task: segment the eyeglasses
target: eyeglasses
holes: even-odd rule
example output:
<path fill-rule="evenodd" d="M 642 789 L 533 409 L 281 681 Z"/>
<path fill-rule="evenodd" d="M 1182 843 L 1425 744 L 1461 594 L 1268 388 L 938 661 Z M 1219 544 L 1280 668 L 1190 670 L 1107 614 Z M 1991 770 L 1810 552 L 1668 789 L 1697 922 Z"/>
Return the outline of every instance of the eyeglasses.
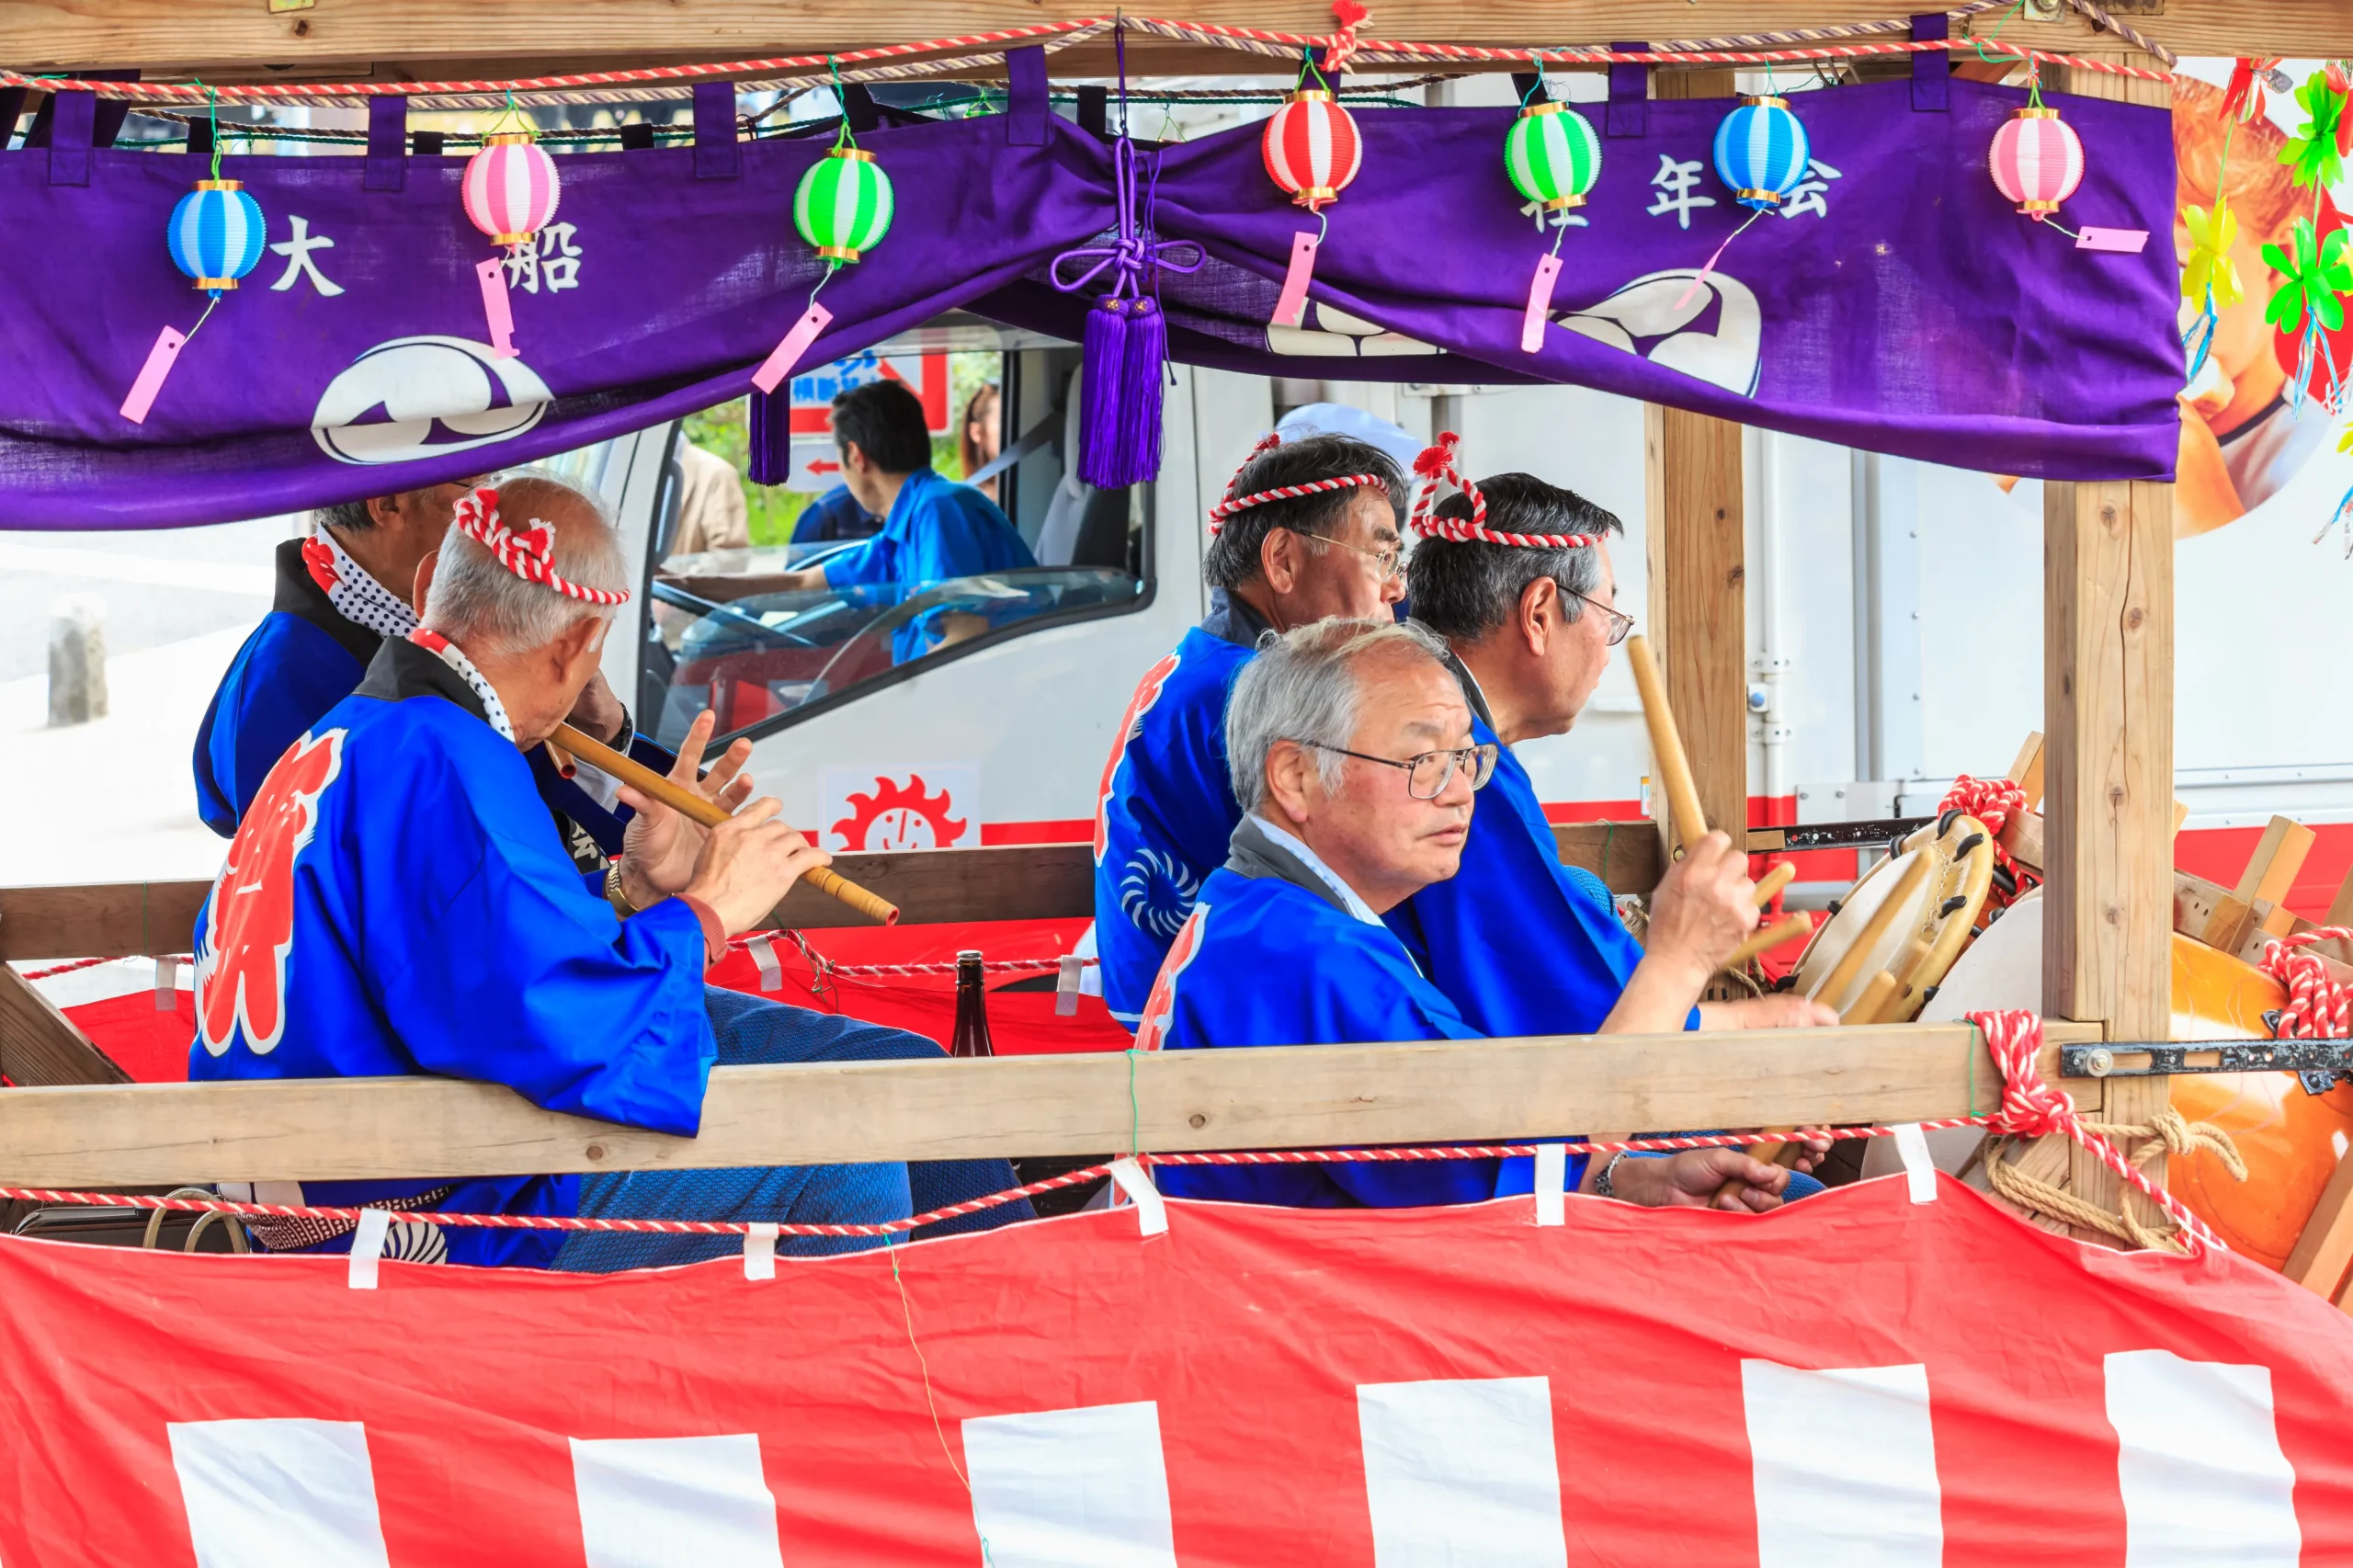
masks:
<path fill-rule="evenodd" d="M 1605 645 L 1612 647 L 1621 644 L 1636 623 L 1635 618 L 1602 604 L 1586 595 L 1564 588 L 1564 592 L 1599 611 L 1609 619 L 1609 628 Z"/>
<path fill-rule="evenodd" d="M 1403 760 L 1375 756 L 1313 741 L 1298 741 L 1298 744 L 1408 771 L 1408 795 L 1416 800 L 1434 800 L 1447 790 L 1459 768 L 1469 769 L 1473 791 L 1483 788 L 1492 778 L 1499 747 L 1492 743 L 1457 749 L 1428 752 Z"/>
<path fill-rule="evenodd" d="M 1404 569 L 1403 546 L 1393 546 L 1380 550 L 1367 549 L 1323 535 L 1301 534 L 1302 538 L 1318 544 L 1336 546 L 1372 559 L 1384 582 L 1402 576 Z"/>

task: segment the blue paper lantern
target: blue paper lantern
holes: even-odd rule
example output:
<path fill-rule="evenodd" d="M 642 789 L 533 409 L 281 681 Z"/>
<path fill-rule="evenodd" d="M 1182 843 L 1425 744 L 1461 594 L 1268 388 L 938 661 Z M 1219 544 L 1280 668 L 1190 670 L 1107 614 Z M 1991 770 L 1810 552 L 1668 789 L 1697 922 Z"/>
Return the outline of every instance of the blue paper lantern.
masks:
<path fill-rule="evenodd" d="M 203 179 L 176 204 L 168 225 L 167 240 L 174 263 L 200 289 L 217 298 L 222 291 L 236 289 L 237 280 L 256 266 L 267 236 L 264 217 L 255 199 L 243 191 L 240 180 Z"/>
<path fill-rule="evenodd" d="M 1810 145 L 1805 129 L 1782 97 L 1768 96 L 1747 97 L 1721 121 L 1712 148 L 1716 171 L 1739 204 L 1760 211 L 1778 210 L 1804 177 L 1810 163 Z"/>

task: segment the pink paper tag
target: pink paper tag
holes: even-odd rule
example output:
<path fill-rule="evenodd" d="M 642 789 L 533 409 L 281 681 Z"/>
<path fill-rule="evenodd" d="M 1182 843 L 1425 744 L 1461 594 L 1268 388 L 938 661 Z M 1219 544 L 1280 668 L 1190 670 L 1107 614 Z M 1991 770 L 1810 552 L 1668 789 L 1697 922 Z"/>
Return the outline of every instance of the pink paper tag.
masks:
<path fill-rule="evenodd" d="M 1523 352 L 1535 353 L 1542 347 L 1554 286 L 1561 268 L 1561 261 L 1557 256 L 1548 255 L 1540 259 L 1531 285 L 1525 312 L 1520 347 Z"/>
<path fill-rule="evenodd" d="M 1302 325 L 1316 253 L 1320 243 L 1317 234 L 1312 232 L 1295 231 L 1293 244 L 1281 290 L 1270 322 L 1271 325 L 1294 328 Z"/>
<path fill-rule="evenodd" d="M 512 343 L 514 325 L 509 297 L 504 273 L 504 258 L 494 257 L 478 264 L 477 269 L 494 356 L 500 358 L 517 357 L 517 351 Z"/>
<path fill-rule="evenodd" d="M 142 424 L 188 337 L 176 329 L 168 325 L 163 328 L 119 410 L 122 417 L 134 424 Z"/>
<path fill-rule="evenodd" d="M 2138 254 L 2143 251 L 2149 237 L 2145 230 L 2105 228 L 2086 226 L 2077 233 L 2076 248 L 2131 254 Z"/>
<path fill-rule="evenodd" d="M 772 394 L 789 378 L 801 358 L 833 319 L 832 312 L 825 307 L 813 301 L 756 371 L 752 379 L 755 386 L 765 394 Z"/>

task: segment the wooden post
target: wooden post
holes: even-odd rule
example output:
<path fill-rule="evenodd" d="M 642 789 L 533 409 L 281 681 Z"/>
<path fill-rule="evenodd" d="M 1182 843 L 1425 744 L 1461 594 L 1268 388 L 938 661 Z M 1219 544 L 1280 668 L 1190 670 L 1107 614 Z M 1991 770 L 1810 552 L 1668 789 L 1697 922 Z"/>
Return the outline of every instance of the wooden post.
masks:
<path fill-rule="evenodd" d="M 2136 482 L 2045 483 L 2045 665 L 2046 779 L 2043 1007 L 2046 1016 L 2102 1022 L 2110 1040 L 2165 1040 L 2170 1024 L 2175 587 L 2171 485 Z M 2143 1123 L 2169 1102 L 2168 1079 L 2108 1079 L 2086 1117 L 2114 1123 Z M 2048 85 L 2075 94 L 2163 108 L 2170 105 L 2170 85 L 2076 69 Z M 2077 1150 L 2071 1158 L 2070 1185 L 2075 1195 L 2105 1208 L 2118 1205 L 2120 1183 L 2099 1161 Z M 2163 1155 L 2143 1168 L 2154 1180 L 2164 1180 Z M 2143 1223 L 2163 1223 L 2137 1197 Z"/>
<path fill-rule="evenodd" d="M 1669 705 L 1676 714 L 1706 822 L 1737 837 L 1748 824 L 1748 750 L 1742 426 L 1732 422 L 1650 403 L 1645 406 L 1646 517 L 1649 635 L 1664 663 Z M 1657 98 L 1729 97 L 1735 90 L 1732 70 L 1654 71 L 1651 95 Z M 1664 832 L 1668 813 L 1656 810 Z"/>

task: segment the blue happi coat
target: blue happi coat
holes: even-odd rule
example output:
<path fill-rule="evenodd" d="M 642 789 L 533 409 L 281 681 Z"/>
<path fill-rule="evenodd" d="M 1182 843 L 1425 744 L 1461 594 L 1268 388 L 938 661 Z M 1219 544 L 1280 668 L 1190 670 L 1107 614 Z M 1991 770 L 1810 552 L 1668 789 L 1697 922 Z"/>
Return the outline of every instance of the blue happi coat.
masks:
<path fill-rule="evenodd" d="M 289 540 L 277 549 L 273 608 L 239 649 L 200 721 L 193 758 L 199 819 L 223 838 L 233 835 L 267 774 L 290 745 L 358 687 L 383 638 L 339 613 L 303 562 L 301 540 Z M 534 748 L 528 764 L 545 807 L 579 825 L 606 855 L 619 854 L 628 808 L 608 809 L 576 782 L 561 776 L 543 748 Z M 627 747 L 636 759 L 666 773 L 675 763 L 673 755 L 634 735 Z"/>
<path fill-rule="evenodd" d="M 1561 864 L 1555 837 L 1528 771 L 1508 747 L 1500 747 L 1495 771 L 1479 794 L 1457 876 L 1422 890 L 1385 917 L 1431 980 L 1480 1034 L 1496 1038 L 1596 1032 L 1615 1006 L 1643 951 L 1615 916 L 1603 889 Z M 1497 744 L 1490 714 L 1474 679 L 1455 661 L 1472 710 L 1474 743 Z M 1696 1008 L 1686 1028 L 1698 1027 Z"/>
<path fill-rule="evenodd" d="M 926 467 L 907 476 L 879 530 L 850 549 L 824 559 L 820 565 L 829 587 L 890 588 L 909 597 L 926 585 L 992 572 L 1035 567 L 1033 552 L 997 506 L 975 488 L 949 480 Z M 929 651 L 936 640 L 937 612 L 926 611 L 899 626 L 893 640 L 893 660 L 904 664 Z"/>
<path fill-rule="evenodd" d="M 1098 789 L 1095 835 L 1095 936 L 1104 999 L 1114 1018 L 1133 1028 L 1165 957 L 1207 878 L 1226 858 L 1229 839 L 1244 815 L 1232 790 L 1224 743 L 1223 714 L 1232 683 L 1267 627 L 1241 602 L 1222 597 L 1213 613 L 1146 672 L 1131 699 Z"/>
<path fill-rule="evenodd" d="M 1478 1037 L 1452 1003 L 1424 978 L 1401 943 L 1298 839 L 1252 816 L 1235 829 L 1231 859 L 1207 878 L 1152 991 L 1137 1032 L 1139 1050 L 1430 1040 Z M 1515 1187 L 1502 1184 L 1504 1162 L 1484 1159 L 1376 1164 L 1366 1162 L 1254 1167 L 1162 1166 L 1154 1179 L 1170 1196 L 1316 1208 L 1423 1206 L 1482 1201 L 1507 1190 L 1529 1190 L 1524 1169 Z"/>
<path fill-rule="evenodd" d="M 404 641 L 382 642 L 359 687 L 301 736 L 259 785 L 197 927 L 199 1032 L 190 1051 L 191 1081 L 438 1074 L 506 1085 L 541 1107 L 666 1132 L 694 1134 L 716 1046 L 703 995 L 704 934 L 692 910 L 672 899 L 622 922 L 600 894 L 600 877 L 576 869 L 517 748 L 486 722 L 479 699 L 438 656 Z M 577 1176 L 420 1177 L 415 1179 L 304 1184 L 303 1202 L 334 1206 L 431 1195 L 404 1206 L 454 1210 L 571 1214 L 578 1202 Z M 546 1264 L 561 1233 L 453 1229 L 445 1233 L 453 1262 Z"/>

